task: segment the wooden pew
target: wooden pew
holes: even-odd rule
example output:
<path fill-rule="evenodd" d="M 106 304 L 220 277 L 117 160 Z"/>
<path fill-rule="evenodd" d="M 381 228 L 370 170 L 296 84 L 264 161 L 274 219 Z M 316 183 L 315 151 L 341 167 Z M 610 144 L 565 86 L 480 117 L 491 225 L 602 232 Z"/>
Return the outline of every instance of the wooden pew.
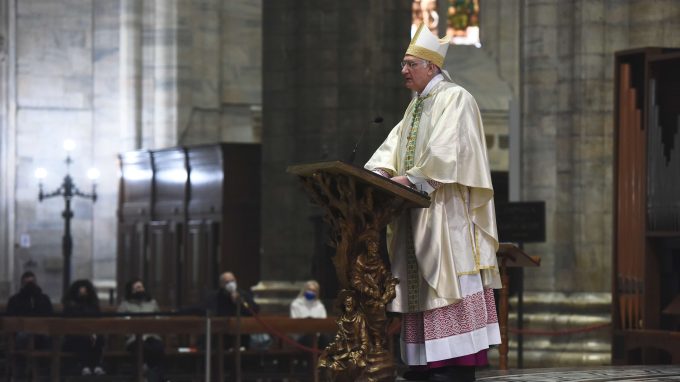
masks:
<path fill-rule="evenodd" d="M 337 328 L 334 318 L 320 319 L 293 319 L 286 317 L 267 316 L 258 318 L 248 317 L 237 318 L 211 317 L 209 329 L 205 317 L 187 316 L 164 316 L 142 317 L 124 317 L 76 318 L 40 318 L 0 317 L 0 332 L 8 336 L 8 358 L 20 353 L 28 358 L 37 357 L 49 357 L 51 361 L 51 378 L 54 382 L 59 380 L 61 365 L 61 358 L 68 354 L 61 352 L 61 343 L 64 335 L 88 335 L 94 333 L 102 335 L 136 335 L 138 340 L 135 356 L 136 381 L 143 381 L 143 357 L 141 336 L 145 333 L 155 333 L 162 336 L 181 335 L 206 336 L 217 335 L 218 342 L 211 353 L 217 357 L 217 380 L 224 380 L 224 362 L 225 358 L 224 343 L 224 335 L 236 338 L 241 334 L 250 334 L 266 332 L 272 330 L 279 333 L 294 334 L 334 333 Z M 18 351 L 14 349 L 13 336 L 19 331 L 45 335 L 52 337 L 52 348 L 50 352 L 35 350 Z M 236 379 L 240 376 L 240 356 L 267 352 L 242 352 L 236 351 L 229 355 L 234 357 L 234 367 Z M 290 348 L 283 351 L 292 354 L 303 354 L 300 350 Z M 168 355 L 179 354 L 176 349 L 169 349 Z M 316 365 L 317 355 L 312 354 L 312 365 Z M 315 367 L 313 367 L 313 379 L 318 380 Z M 107 350 L 104 354 L 105 359 L 111 352 Z M 198 354 L 205 354 L 201 350 Z"/>
<path fill-rule="evenodd" d="M 266 317 L 259 317 L 260 323 L 255 317 L 244 317 L 239 320 L 235 318 L 218 318 L 214 320 L 213 325 L 214 328 L 213 333 L 226 335 L 236 338 L 241 334 L 252 334 L 272 331 L 276 333 L 297 334 L 335 333 L 337 329 L 336 318 L 318 319 L 307 318 L 305 319 L 294 319 L 286 317 Z M 219 380 L 224 380 L 224 365 L 222 364 L 224 357 L 220 350 L 224 348 L 222 340 L 223 336 L 218 336 L 218 362 L 220 362 L 217 369 Z M 240 365 L 240 360 L 241 352 L 235 352 L 233 361 L 234 365 L 234 380 L 239 381 L 242 375 Z M 310 359 L 310 363 L 312 366 L 312 378 L 315 382 L 318 381 L 318 372 L 316 366 L 318 359 L 318 354 L 312 353 Z M 300 354 L 303 352 L 289 349 L 288 353 L 295 353 Z M 246 352 L 243 355 L 253 354 L 255 352 Z M 313 349 L 316 350 L 316 341 Z"/>
<path fill-rule="evenodd" d="M 169 317 L 129 317 L 73 318 L 30 318 L 2 317 L 2 331 L 10 335 L 10 346 L 13 345 L 11 334 L 21 331 L 36 334 L 46 335 L 52 338 L 52 348 L 49 356 L 51 360 L 51 377 L 53 381 L 57 381 L 60 374 L 60 358 L 65 355 L 61 350 L 62 339 L 66 335 L 89 335 L 95 333 L 103 335 L 135 335 L 139 340 L 144 333 L 156 333 L 161 335 L 190 334 L 205 334 L 205 320 L 198 317 Z M 137 380 L 141 381 L 143 369 L 142 348 L 142 341 L 137 342 L 136 360 Z M 25 354 L 28 358 L 45 356 L 44 351 L 29 350 Z M 8 354 L 18 354 L 14 349 L 10 348 Z"/>

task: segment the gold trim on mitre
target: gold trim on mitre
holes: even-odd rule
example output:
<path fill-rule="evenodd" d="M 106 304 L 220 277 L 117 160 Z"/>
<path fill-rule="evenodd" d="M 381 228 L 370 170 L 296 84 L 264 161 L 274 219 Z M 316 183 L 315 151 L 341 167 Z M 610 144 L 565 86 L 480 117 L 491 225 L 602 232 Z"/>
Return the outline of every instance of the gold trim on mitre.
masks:
<path fill-rule="evenodd" d="M 430 61 L 436 65 L 441 69 L 442 68 L 450 40 L 449 36 L 439 39 L 431 33 L 424 23 L 421 23 L 413 37 L 407 49 L 405 54 L 417 57 Z"/>

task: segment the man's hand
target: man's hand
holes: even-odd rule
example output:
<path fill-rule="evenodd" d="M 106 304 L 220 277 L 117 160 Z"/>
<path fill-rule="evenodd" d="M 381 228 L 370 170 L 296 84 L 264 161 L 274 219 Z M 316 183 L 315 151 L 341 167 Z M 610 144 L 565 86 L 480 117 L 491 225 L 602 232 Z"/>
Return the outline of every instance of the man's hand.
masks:
<path fill-rule="evenodd" d="M 393 181 L 403 185 L 412 189 L 413 185 L 408 179 L 407 176 L 403 175 L 401 176 L 396 176 L 390 179 Z"/>

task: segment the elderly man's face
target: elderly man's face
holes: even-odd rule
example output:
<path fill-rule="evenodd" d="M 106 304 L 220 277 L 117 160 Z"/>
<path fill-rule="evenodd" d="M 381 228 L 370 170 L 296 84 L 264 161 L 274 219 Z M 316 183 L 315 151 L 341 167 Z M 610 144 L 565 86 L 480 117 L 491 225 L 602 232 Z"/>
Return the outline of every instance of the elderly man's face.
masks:
<path fill-rule="evenodd" d="M 221 280 L 221 284 L 224 285 L 229 282 L 234 281 L 236 281 L 236 279 L 233 273 L 231 272 L 226 272 L 222 274 L 220 278 Z"/>
<path fill-rule="evenodd" d="M 402 61 L 402 68 L 401 73 L 405 80 L 405 86 L 410 89 L 418 93 L 422 92 L 429 82 L 436 74 L 435 66 L 427 61 L 407 54 Z"/>

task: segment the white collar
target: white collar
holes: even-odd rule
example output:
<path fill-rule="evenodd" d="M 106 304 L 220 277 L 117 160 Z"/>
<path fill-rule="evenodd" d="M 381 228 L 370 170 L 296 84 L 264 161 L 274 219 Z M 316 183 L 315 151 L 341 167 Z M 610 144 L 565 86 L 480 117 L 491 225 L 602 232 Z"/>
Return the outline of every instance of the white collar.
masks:
<path fill-rule="evenodd" d="M 444 76 L 440 73 L 431 79 L 431 80 L 420 94 L 417 95 L 420 97 L 424 97 L 428 95 L 435 85 L 444 80 Z"/>

